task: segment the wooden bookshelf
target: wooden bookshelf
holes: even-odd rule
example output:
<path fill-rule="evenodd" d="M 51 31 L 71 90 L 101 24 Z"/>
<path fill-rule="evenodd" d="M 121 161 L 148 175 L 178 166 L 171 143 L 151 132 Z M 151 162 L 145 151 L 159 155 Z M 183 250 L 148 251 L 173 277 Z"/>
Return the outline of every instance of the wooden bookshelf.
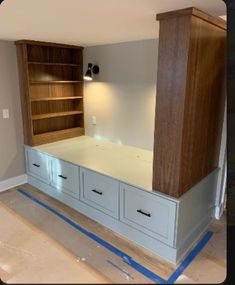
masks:
<path fill-rule="evenodd" d="M 83 86 L 83 48 L 81 47 L 50 43 L 24 40 L 16 42 L 20 80 L 22 113 L 23 115 L 24 137 L 24 143 L 32 146 L 82 135 L 84 134 Z"/>

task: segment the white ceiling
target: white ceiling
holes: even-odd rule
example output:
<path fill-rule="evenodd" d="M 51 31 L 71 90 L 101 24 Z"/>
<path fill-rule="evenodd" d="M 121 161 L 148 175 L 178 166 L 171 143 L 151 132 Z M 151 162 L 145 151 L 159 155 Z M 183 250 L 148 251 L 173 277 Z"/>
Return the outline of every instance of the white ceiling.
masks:
<path fill-rule="evenodd" d="M 25 39 L 29 39 L 74 44 L 85 46 L 121 42 L 145 39 L 156 38 L 158 34 L 158 24 L 155 19 L 157 13 L 194 6 L 203 10 L 213 15 L 220 16 L 226 14 L 226 8 L 223 0 L 5 0 L 0 7 L 0 39 L 12 40 Z"/>

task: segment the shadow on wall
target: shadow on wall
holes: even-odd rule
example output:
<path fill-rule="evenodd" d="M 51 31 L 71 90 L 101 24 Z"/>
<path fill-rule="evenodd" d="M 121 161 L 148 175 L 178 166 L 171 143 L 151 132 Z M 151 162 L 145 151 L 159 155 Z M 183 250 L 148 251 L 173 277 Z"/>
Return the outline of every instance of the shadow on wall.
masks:
<path fill-rule="evenodd" d="M 157 67 L 158 40 L 145 40 L 141 41 L 131 42 L 124 43 L 89 47 L 84 50 L 84 72 L 87 68 L 87 63 L 91 62 L 100 66 L 100 73 L 94 77 L 94 82 L 86 82 L 84 92 L 85 126 L 86 134 L 94 137 L 98 137 L 125 144 L 134 146 L 145 149 L 152 150 L 153 146 L 155 107 L 156 89 Z M 92 126 L 92 116 L 96 116 L 97 120 L 97 124 Z"/>

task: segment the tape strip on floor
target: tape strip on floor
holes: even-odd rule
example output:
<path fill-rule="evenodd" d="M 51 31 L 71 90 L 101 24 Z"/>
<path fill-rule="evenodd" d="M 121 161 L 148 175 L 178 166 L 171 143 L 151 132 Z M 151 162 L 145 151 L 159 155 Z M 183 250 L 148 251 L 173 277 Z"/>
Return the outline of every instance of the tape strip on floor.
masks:
<path fill-rule="evenodd" d="M 48 205 L 21 189 L 17 189 L 17 192 L 26 197 L 37 204 L 46 209 L 77 230 L 99 244 L 114 254 L 121 258 L 124 263 L 128 265 L 135 270 L 146 277 L 150 280 L 157 284 L 173 284 L 194 259 L 211 238 L 214 232 L 207 232 L 205 235 L 194 248 L 186 257 L 180 265 L 170 277 L 168 280 L 165 280 L 156 274 L 140 264 L 134 260 L 129 256 L 122 251 L 115 247 L 91 232 L 90 232 L 83 228 L 77 223 L 62 214 Z M 107 262 L 117 269 L 125 274 L 129 274 L 126 272 L 118 266 L 112 263 L 111 261 L 107 260 Z"/>

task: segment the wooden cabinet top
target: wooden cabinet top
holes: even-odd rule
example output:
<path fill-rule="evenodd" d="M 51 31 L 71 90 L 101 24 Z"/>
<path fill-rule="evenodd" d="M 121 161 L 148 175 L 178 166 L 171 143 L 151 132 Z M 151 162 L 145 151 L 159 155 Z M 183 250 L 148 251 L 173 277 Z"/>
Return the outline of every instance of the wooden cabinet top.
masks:
<path fill-rule="evenodd" d="M 157 14 L 157 17 L 156 15 L 157 20 L 161 20 L 179 16 L 189 15 L 197 17 L 203 20 L 219 27 L 225 30 L 226 30 L 227 26 L 226 21 L 219 17 L 215 17 L 208 14 L 204 12 L 197 8 L 193 7 L 189 7 L 189 8 L 182 9 L 174 11 L 173 11 Z"/>

